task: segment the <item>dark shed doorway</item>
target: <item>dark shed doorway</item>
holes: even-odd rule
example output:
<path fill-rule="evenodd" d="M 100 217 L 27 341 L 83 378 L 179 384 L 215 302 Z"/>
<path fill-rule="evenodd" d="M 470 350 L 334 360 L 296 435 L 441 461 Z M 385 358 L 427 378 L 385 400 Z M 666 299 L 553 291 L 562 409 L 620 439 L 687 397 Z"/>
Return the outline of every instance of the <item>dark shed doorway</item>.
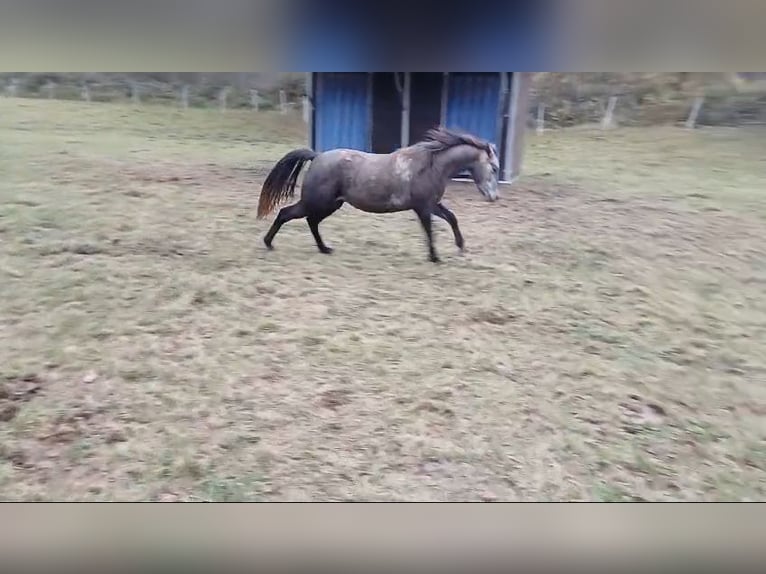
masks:
<path fill-rule="evenodd" d="M 373 73 L 373 100 L 372 153 L 390 153 L 401 147 L 401 96 L 397 87 L 394 73 L 390 72 Z"/>
<path fill-rule="evenodd" d="M 410 126 L 410 143 L 415 143 L 422 140 L 428 130 L 438 126 L 442 119 L 442 106 L 444 74 L 442 72 L 428 73 L 411 73 Z"/>

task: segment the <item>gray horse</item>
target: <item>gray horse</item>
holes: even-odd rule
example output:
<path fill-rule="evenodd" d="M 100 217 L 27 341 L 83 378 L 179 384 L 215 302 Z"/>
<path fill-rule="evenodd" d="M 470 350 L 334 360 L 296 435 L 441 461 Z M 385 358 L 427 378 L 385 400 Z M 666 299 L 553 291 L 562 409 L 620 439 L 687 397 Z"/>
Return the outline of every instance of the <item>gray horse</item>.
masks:
<path fill-rule="evenodd" d="M 462 171 L 468 169 L 480 192 L 490 201 L 496 200 L 499 166 L 497 151 L 494 145 L 469 134 L 460 133 L 440 127 L 429 131 L 423 141 L 387 154 L 374 154 L 348 149 L 335 149 L 320 153 L 305 148 L 291 151 L 278 161 L 264 182 L 259 200 L 257 216 L 261 219 L 271 213 L 281 201 L 293 196 L 299 175 L 305 163 L 312 162 L 303 182 L 300 201 L 281 209 L 263 241 L 270 250 L 273 240 L 280 228 L 288 221 L 306 217 L 319 251 L 328 255 L 333 250 L 323 242 L 319 232 L 319 223 L 335 212 L 346 202 L 363 211 L 371 213 L 389 213 L 411 210 L 415 211 L 426 234 L 430 261 L 439 262 L 433 243 L 432 215 L 443 218 L 452 228 L 457 247 L 462 251 L 465 244 L 455 215 L 441 203 L 448 181 Z"/>

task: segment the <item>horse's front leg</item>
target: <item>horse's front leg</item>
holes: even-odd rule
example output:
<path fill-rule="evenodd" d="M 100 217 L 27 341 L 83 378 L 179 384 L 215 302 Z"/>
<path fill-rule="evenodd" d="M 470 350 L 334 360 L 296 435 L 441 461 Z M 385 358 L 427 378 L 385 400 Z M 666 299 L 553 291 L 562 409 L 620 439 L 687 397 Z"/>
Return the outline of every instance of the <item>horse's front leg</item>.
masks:
<path fill-rule="evenodd" d="M 443 204 L 439 203 L 435 207 L 433 214 L 444 220 L 451 226 L 454 236 L 456 246 L 460 249 L 461 253 L 464 249 L 464 240 L 458 224 L 456 216 L 447 208 Z"/>
<path fill-rule="evenodd" d="M 435 250 L 433 239 L 432 221 L 433 207 L 429 205 L 423 205 L 413 208 L 417 215 L 425 232 L 426 236 L 429 254 L 429 260 L 434 263 L 440 263 L 440 260 Z"/>

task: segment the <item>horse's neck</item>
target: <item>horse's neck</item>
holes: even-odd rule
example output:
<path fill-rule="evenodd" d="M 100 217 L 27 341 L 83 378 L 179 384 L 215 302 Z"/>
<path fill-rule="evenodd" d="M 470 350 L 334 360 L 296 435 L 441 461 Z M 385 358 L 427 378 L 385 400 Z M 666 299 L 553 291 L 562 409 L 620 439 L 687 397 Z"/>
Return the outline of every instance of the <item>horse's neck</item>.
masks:
<path fill-rule="evenodd" d="M 479 154 L 479 150 L 473 146 L 467 145 L 460 145 L 445 151 L 445 152 L 439 155 L 438 164 L 441 172 L 445 178 L 451 177 L 458 172 L 475 162 Z"/>

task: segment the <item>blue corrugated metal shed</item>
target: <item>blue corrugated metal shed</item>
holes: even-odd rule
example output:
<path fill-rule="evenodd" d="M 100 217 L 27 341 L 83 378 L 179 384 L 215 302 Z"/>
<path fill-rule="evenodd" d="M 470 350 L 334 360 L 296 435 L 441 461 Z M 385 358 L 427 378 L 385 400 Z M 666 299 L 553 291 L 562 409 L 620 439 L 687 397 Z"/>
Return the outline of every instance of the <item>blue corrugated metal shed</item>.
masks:
<path fill-rule="evenodd" d="M 369 79 L 367 73 L 319 73 L 315 86 L 314 101 L 315 114 L 314 119 L 315 140 L 313 146 L 318 152 L 334 148 L 348 148 L 368 151 L 370 144 L 371 123 L 369 117 L 371 94 L 369 88 Z"/>
<path fill-rule="evenodd" d="M 501 180 L 510 181 L 518 175 L 520 169 L 522 137 L 526 121 L 526 107 L 527 75 L 522 73 L 492 72 L 421 73 L 417 72 L 320 72 L 310 74 L 310 99 L 312 104 L 310 138 L 310 145 L 319 152 L 335 148 L 349 148 L 364 151 L 385 152 L 413 143 L 422 137 L 427 129 L 440 125 L 469 132 L 495 143 L 501 156 Z M 399 109 L 400 122 L 390 122 L 392 105 Z M 387 118 L 375 123 L 374 117 Z"/>
<path fill-rule="evenodd" d="M 501 75 L 497 73 L 460 73 L 448 75 L 446 93 L 447 97 L 446 122 L 446 127 L 465 131 L 490 141 L 499 146 L 499 122 L 501 118 Z"/>

